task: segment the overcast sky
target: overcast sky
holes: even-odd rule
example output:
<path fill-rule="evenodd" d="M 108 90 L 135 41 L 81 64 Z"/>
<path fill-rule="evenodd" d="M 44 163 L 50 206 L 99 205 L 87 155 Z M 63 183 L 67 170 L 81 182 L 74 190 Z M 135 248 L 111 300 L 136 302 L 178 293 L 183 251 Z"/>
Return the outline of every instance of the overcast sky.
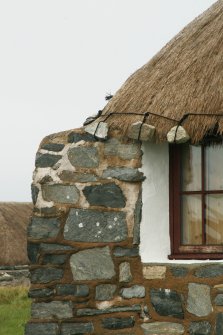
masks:
<path fill-rule="evenodd" d="M 80 127 L 87 116 L 94 114 L 105 105 L 105 94 L 114 93 L 131 74 L 145 63 L 178 32 L 195 17 L 216 1 L 210 0 L 51 0 L 0 0 L 0 113 L 1 117 L 0 126 L 1 157 L 0 174 L 0 201 L 31 201 L 30 186 L 34 164 L 35 154 L 42 138 L 48 134 L 70 129 Z"/>

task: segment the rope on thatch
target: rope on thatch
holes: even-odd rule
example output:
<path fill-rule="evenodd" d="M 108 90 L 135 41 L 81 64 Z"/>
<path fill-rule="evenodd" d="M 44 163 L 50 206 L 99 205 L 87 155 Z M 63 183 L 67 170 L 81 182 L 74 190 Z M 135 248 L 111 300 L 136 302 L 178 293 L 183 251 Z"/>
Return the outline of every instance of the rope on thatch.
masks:
<path fill-rule="evenodd" d="M 121 112 L 117 114 L 118 113 L 112 112 L 110 112 L 105 115 L 99 115 L 98 118 L 104 118 L 99 121 L 95 130 L 94 134 L 95 138 L 98 128 L 102 122 L 106 122 L 111 116 L 115 116 L 117 117 L 121 115 L 124 116 L 133 116 L 131 115 L 138 116 L 143 116 L 142 125 L 141 123 L 138 136 L 138 140 L 140 140 L 140 137 L 143 125 L 146 121 L 146 120 L 150 115 L 165 119 L 169 121 L 176 122 L 176 126 L 174 142 L 176 142 L 176 140 L 177 132 L 180 126 L 191 116 L 200 117 L 217 118 L 216 121 L 217 122 L 221 121 L 219 120 L 218 119 L 223 117 L 223 113 L 215 113 L 211 114 L 203 113 L 196 113 L 192 112 L 184 114 L 181 118 L 177 120 L 177 119 L 156 113 L 150 112 L 141 113 L 135 112 Z"/>
<path fill-rule="evenodd" d="M 142 122 L 140 126 L 138 136 L 138 140 L 140 140 L 141 133 L 144 122 L 145 124 L 146 119 L 149 115 L 149 113 L 147 112 L 145 113 L 144 113 Z"/>

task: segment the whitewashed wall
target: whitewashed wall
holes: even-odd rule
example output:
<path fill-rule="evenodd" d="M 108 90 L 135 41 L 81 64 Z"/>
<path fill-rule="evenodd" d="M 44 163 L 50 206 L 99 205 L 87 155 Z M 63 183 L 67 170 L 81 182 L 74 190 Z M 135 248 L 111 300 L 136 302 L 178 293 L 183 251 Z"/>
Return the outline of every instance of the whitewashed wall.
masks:
<path fill-rule="evenodd" d="M 142 212 L 141 235 L 140 253 L 143 263 L 149 263 L 153 262 L 164 263 L 171 262 L 176 263 L 196 263 L 201 262 L 193 260 L 172 261 L 168 260 L 168 256 L 170 253 L 169 219 L 169 152 L 167 143 L 161 144 L 157 144 L 146 142 L 144 142 L 142 150 L 143 150 L 142 170 L 147 179 L 143 183 L 143 205 Z M 205 262 L 209 261 L 201 261 Z"/>
<path fill-rule="evenodd" d="M 140 250 L 143 263 L 144 262 L 166 262 L 170 251 L 169 226 L 169 169 L 168 144 L 156 144 L 145 142 L 143 146 L 143 153 L 142 170 L 147 179 L 143 183 L 143 205 L 142 212 L 141 235 L 141 241 Z"/>

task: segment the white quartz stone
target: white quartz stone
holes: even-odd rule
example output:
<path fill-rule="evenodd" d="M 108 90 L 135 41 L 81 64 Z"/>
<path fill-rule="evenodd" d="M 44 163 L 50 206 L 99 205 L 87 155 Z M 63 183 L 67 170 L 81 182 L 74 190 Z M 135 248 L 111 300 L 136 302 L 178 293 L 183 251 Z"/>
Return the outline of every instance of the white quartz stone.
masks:
<path fill-rule="evenodd" d="M 169 143 L 175 143 L 173 142 L 179 143 L 183 143 L 187 142 L 190 138 L 188 134 L 185 129 L 181 126 L 173 126 L 175 127 L 171 128 L 167 135 L 167 139 Z"/>

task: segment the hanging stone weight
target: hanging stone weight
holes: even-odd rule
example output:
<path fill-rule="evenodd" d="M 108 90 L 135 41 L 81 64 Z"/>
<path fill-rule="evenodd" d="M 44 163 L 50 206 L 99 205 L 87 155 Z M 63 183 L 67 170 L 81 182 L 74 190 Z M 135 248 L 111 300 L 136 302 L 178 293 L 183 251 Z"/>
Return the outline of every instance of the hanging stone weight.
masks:
<path fill-rule="evenodd" d="M 85 131 L 90 134 L 95 136 L 97 139 L 102 140 L 106 140 L 108 136 L 108 124 L 104 122 L 94 122 L 84 127 Z"/>
<path fill-rule="evenodd" d="M 138 139 L 144 141 L 152 141 L 155 132 L 155 128 L 154 126 L 143 123 L 140 121 L 141 122 L 137 122 L 131 125 L 128 131 L 128 137 L 132 139 Z M 140 137 L 139 135 L 140 132 Z"/>
<path fill-rule="evenodd" d="M 190 137 L 186 131 L 182 126 L 174 126 L 174 127 L 170 129 L 170 130 L 167 134 L 167 139 L 169 143 L 183 143 L 187 142 L 190 138 Z"/>

